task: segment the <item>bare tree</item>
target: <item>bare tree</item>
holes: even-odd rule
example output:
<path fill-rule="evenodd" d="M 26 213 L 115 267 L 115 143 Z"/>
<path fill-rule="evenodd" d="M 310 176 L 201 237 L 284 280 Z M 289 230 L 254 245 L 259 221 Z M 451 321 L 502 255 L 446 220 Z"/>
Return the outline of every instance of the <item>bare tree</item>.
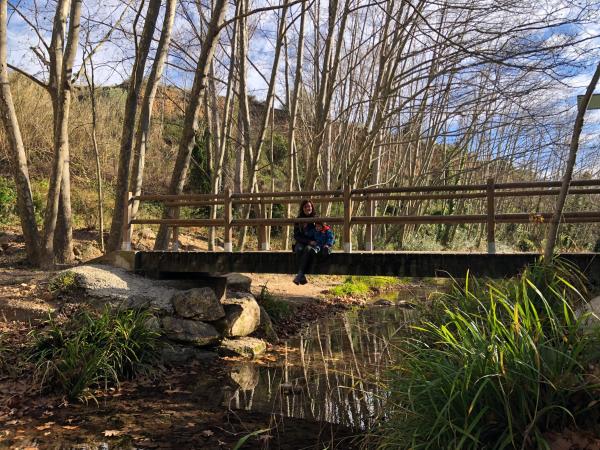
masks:
<path fill-rule="evenodd" d="M 546 262 L 550 262 L 552 258 L 560 221 L 571 181 L 579 147 L 579 140 L 583 126 L 584 120 L 584 116 L 590 102 L 593 93 L 600 78 L 600 62 L 596 67 L 595 71 L 588 85 L 585 93 L 578 106 L 578 110 L 573 130 L 568 157 L 562 181 L 560 192 L 556 202 L 555 208 L 548 230 L 546 238 L 546 243 L 544 251 L 544 258 Z"/>
<path fill-rule="evenodd" d="M 197 63 L 192 89 L 190 95 L 190 101 L 186 109 L 184 121 L 183 134 L 181 139 L 169 189 L 169 194 L 181 194 L 183 189 L 189 168 L 191 156 L 198 128 L 198 114 L 200 109 L 203 92 L 206 88 L 209 70 L 217 45 L 224 20 L 227 4 L 226 0 L 216 0 L 212 12 L 211 18 Z M 155 243 L 155 250 L 167 248 L 168 240 L 168 227 L 161 224 Z M 173 208 L 168 208 L 165 212 L 164 217 L 173 219 L 174 213 Z"/>
<path fill-rule="evenodd" d="M 17 208 L 25 241 L 28 260 L 34 265 L 39 263 L 39 234 L 36 222 L 26 154 L 10 88 L 7 64 L 7 0 L 0 0 L 0 107 L 3 125 L 6 131 L 10 145 L 10 151 L 17 194 Z"/>
<path fill-rule="evenodd" d="M 127 201 L 126 196 L 129 190 L 129 182 L 133 157 L 133 152 L 136 117 L 145 68 L 162 0 L 150 0 L 139 45 L 136 43 L 135 60 L 128 86 L 121 140 L 118 175 L 115 193 L 115 202 L 109 238 L 107 245 L 108 250 L 117 250 L 120 246 L 122 239 L 122 231 L 124 218 L 124 208 Z M 150 116 L 146 116 L 147 122 Z M 136 25 L 134 21 L 134 31 Z M 141 10 L 137 13 L 141 14 Z"/>

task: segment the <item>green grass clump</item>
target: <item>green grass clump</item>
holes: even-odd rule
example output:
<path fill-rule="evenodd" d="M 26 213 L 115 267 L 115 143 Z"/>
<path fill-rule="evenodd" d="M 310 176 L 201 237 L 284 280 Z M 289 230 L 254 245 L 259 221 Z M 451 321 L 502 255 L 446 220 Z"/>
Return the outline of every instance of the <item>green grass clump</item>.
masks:
<path fill-rule="evenodd" d="M 152 316 L 149 311 L 131 310 L 123 310 L 115 312 L 105 309 L 101 314 L 84 312 L 80 312 L 66 323 L 60 323 L 51 318 L 43 330 L 32 333 L 33 347 L 29 359 L 35 366 L 35 377 L 42 387 L 56 388 L 72 399 L 86 400 L 93 397 L 90 389 L 117 385 L 121 380 L 131 378 L 140 373 L 149 373 L 157 359 L 159 347 L 159 333 L 149 327 Z"/>
<path fill-rule="evenodd" d="M 289 303 L 281 300 L 272 295 L 266 284 L 261 286 L 261 291 L 257 297 L 257 301 L 265 310 L 271 319 L 277 322 L 289 318 L 293 313 L 292 309 L 289 304 Z"/>
<path fill-rule="evenodd" d="M 391 374 L 391 394 L 387 416 L 373 432 L 379 448 L 409 449 L 537 449 L 550 448 L 544 437 L 545 431 L 559 431 L 568 426 L 594 426 L 600 417 L 600 404 L 597 400 L 600 379 L 592 374 L 592 370 L 600 360 L 600 331 L 584 326 L 587 316 L 575 316 L 573 303 L 583 301 L 580 290 L 576 288 L 580 275 L 562 264 L 553 266 L 533 266 L 520 277 L 509 281 L 484 283 L 468 278 L 463 286 L 458 286 L 445 298 L 443 314 L 437 321 L 426 321 L 415 327 L 415 335 L 405 338 L 401 363 Z"/>
<path fill-rule="evenodd" d="M 54 277 L 50 281 L 48 287 L 49 291 L 53 294 L 63 293 L 75 288 L 77 284 L 76 273 L 68 270 L 60 272 Z"/>
<path fill-rule="evenodd" d="M 335 286 L 329 290 L 329 293 L 334 296 L 342 297 L 349 296 L 363 296 L 374 290 L 386 289 L 402 283 L 400 279 L 394 277 L 378 276 L 348 276 L 341 285 Z"/>

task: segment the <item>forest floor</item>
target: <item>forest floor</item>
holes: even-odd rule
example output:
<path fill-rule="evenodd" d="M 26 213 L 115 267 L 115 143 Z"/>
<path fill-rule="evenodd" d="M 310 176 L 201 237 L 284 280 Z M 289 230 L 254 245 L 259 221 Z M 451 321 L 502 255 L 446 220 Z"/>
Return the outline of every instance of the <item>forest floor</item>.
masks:
<path fill-rule="evenodd" d="M 61 305 L 52 298 L 48 286 L 52 274 L 30 267 L 25 258 L 24 245 L 16 230 L 7 230 L 0 242 L 0 348 L 11 349 L 4 361 L 0 361 L 0 448 L 117 448 L 232 449 L 240 439 L 258 430 L 264 430 L 252 436 L 242 448 L 320 449 L 325 448 L 353 448 L 351 430 L 335 425 L 288 418 L 284 422 L 270 414 L 252 411 L 230 410 L 213 392 L 218 391 L 226 381 L 227 365 L 236 363 L 235 358 L 218 358 L 177 367 L 161 367 L 152 378 L 144 377 L 122 383 L 117 389 L 95 392 L 96 402 L 74 403 L 59 395 L 39 391 L 31 373 L 22 371 L 22 352 L 29 333 Z M 253 280 L 252 289 L 257 295 L 265 285 L 271 295 L 295 304 L 293 318 L 276 323 L 276 330 L 281 338 L 292 335 L 309 322 L 338 312 L 363 300 L 329 298 L 324 294 L 328 288 L 340 282 L 342 277 L 311 276 L 311 283 L 304 286 L 293 285 L 291 276 L 248 274 Z M 80 264 L 101 254 L 94 241 L 94 233 L 83 230 L 75 233 L 75 253 Z M 204 242 L 183 236 L 184 245 L 202 248 Z M 269 346 L 269 351 L 262 357 L 267 360 L 276 358 L 277 346 Z M 146 237 L 140 237 L 140 247 L 145 245 Z"/>

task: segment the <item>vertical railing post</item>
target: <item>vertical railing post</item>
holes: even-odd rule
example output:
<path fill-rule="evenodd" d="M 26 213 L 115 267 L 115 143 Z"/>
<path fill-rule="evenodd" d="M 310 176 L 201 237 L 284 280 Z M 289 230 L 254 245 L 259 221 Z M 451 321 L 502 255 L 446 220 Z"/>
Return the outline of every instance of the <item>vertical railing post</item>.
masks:
<path fill-rule="evenodd" d="M 122 228 L 122 242 L 121 249 L 127 251 L 131 251 L 131 242 L 133 227 L 131 223 L 132 217 L 131 218 L 132 208 L 132 192 L 127 192 L 125 196 L 124 211 L 123 221 Z"/>
<path fill-rule="evenodd" d="M 232 192 L 230 188 L 225 189 L 224 206 L 224 252 L 232 252 L 232 229 L 231 225 L 232 219 Z"/>
<path fill-rule="evenodd" d="M 179 227 L 175 226 L 174 226 L 172 230 L 172 243 L 171 245 L 172 251 L 178 251 L 179 249 Z M 174 218 L 179 220 L 180 216 L 180 208 L 181 207 L 178 206 L 174 207 Z"/>
<path fill-rule="evenodd" d="M 496 254 L 495 237 L 495 210 L 494 189 L 495 185 L 494 178 L 488 178 L 487 183 L 487 248 L 488 254 Z"/>
<path fill-rule="evenodd" d="M 351 208 L 352 210 L 351 196 L 350 183 L 346 182 L 344 186 L 343 200 L 344 210 L 343 235 L 343 249 L 345 253 L 352 253 L 351 230 Z"/>
<path fill-rule="evenodd" d="M 258 248 L 260 251 L 264 251 L 268 250 L 268 245 L 266 235 L 266 226 L 263 221 L 257 226 L 258 236 Z M 261 221 L 266 220 L 266 205 L 262 201 L 257 204 L 258 216 Z"/>
<path fill-rule="evenodd" d="M 365 231 L 365 251 L 373 251 L 373 223 L 367 223 Z M 371 198 L 369 194 L 367 194 L 366 208 L 366 212 L 369 217 L 374 216 L 374 203 Z"/>

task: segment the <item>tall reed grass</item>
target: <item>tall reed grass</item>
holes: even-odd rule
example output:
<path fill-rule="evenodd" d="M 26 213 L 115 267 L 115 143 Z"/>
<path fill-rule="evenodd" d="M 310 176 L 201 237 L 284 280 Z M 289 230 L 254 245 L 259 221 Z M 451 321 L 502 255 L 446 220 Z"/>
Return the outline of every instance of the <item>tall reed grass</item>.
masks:
<path fill-rule="evenodd" d="M 66 323 L 60 323 L 51 317 L 44 330 L 32 332 L 33 346 L 29 359 L 35 365 L 35 377 L 42 387 L 54 388 L 71 398 L 86 400 L 93 397 L 91 388 L 103 388 L 116 385 L 123 379 L 131 378 L 138 374 L 151 372 L 157 359 L 159 347 L 159 334 L 148 325 L 152 317 L 149 311 L 129 310 L 113 311 L 106 309 L 100 314 L 82 311 Z"/>
<path fill-rule="evenodd" d="M 552 266 L 535 265 L 527 269 L 520 277 L 505 281 L 480 281 L 469 277 L 444 298 L 442 312 L 435 320 L 426 320 L 414 328 L 416 334 L 405 339 L 401 359 L 391 374 L 390 386 L 391 396 L 386 415 L 369 436 L 378 448 L 413 449 L 550 449 L 544 433 L 571 427 L 587 427 L 597 423 L 600 416 L 599 379 L 592 373 L 600 360 L 600 331 L 585 325 L 586 316 L 575 314 L 576 305 L 584 302 L 584 277 L 572 267 L 556 261 Z"/>

